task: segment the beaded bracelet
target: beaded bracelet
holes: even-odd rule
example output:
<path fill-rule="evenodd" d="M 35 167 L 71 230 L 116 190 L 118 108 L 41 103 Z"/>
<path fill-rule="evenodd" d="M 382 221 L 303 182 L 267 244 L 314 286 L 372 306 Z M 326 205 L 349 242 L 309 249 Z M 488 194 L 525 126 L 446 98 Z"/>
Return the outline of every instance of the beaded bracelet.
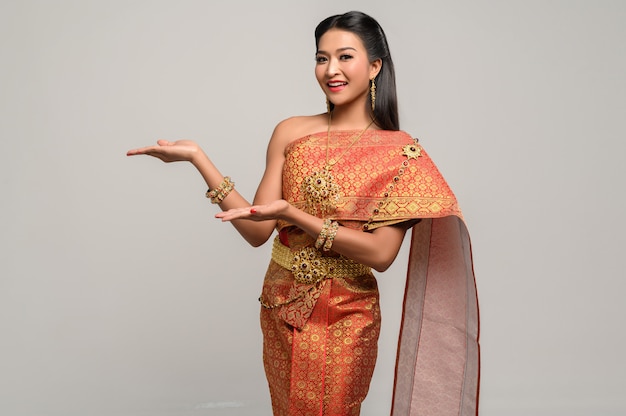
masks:
<path fill-rule="evenodd" d="M 210 198 L 213 204 L 220 204 L 228 195 L 234 188 L 235 183 L 230 180 L 232 179 L 228 176 L 225 176 L 222 182 L 219 186 L 212 190 L 209 189 L 205 194 L 207 198 Z"/>
<path fill-rule="evenodd" d="M 338 230 L 339 225 L 337 221 L 332 221 L 329 219 L 324 219 L 323 225 L 321 230 L 316 240 L 315 244 L 315 248 L 319 250 L 321 248 L 324 252 L 330 251 L 334 240 Z"/>
<path fill-rule="evenodd" d="M 328 250 L 329 252 L 331 248 L 337 233 L 339 226 L 338 222 L 334 221 L 332 221 L 328 229 L 326 239 L 323 246 L 323 250 L 327 252 Z"/>
<path fill-rule="evenodd" d="M 324 245 L 327 238 L 327 234 L 330 226 L 331 226 L 332 222 L 330 219 L 324 219 L 322 227 L 320 232 L 315 243 L 315 248 L 319 250 Z"/>

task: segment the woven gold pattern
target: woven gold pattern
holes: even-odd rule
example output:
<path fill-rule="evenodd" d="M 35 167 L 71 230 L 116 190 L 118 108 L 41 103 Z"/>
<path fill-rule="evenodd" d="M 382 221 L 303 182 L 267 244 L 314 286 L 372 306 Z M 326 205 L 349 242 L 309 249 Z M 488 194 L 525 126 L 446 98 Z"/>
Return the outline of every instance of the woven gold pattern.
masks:
<path fill-rule="evenodd" d="M 438 218 L 450 215 L 462 216 L 457 202 L 451 190 L 426 152 L 410 135 L 401 131 L 368 130 L 352 148 L 349 158 L 344 158 L 333 167 L 333 178 L 340 188 L 341 196 L 336 209 L 330 217 L 334 219 L 368 221 L 373 217 L 374 221 L 387 222 L 392 219 L 427 218 Z M 325 132 L 303 137 L 292 142 L 287 146 L 283 180 L 283 197 L 297 207 L 305 209 L 306 196 L 302 194 L 302 181 L 320 168 L 326 158 L 326 145 L 328 139 L 330 159 L 337 157 L 350 145 L 356 131 L 334 131 L 329 141 Z"/>
<path fill-rule="evenodd" d="M 374 368 L 377 352 L 377 341 L 380 329 L 380 314 L 376 278 L 370 273 L 354 277 L 339 276 L 331 279 L 324 279 L 315 285 L 305 285 L 294 282 L 292 270 L 280 265 L 275 260 L 270 262 L 265 279 L 262 297 L 269 302 L 284 304 L 273 308 L 264 307 L 261 311 L 261 323 L 263 334 L 263 359 L 272 399 L 273 414 L 279 416 L 302 415 L 330 415 L 355 416 L 359 414 L 360 405 L 367 393 Z M 298 250 L 303 247 L 297 241 L 293 250 Z M 287 303 L 294 295 L 300 298 Z M 300 240 L 298 236 L 288 241 Z M 289 260 L 284 255 L 279 258 Z"/>
<path fill-rule="evenodd" d="M 277 236 L 274 240 L 272 252 L 272 258 L 276 263 L 285 268 L 294 272 L 294 278 L 298 283 L 307 284 L 313 284 L 324 278 L 347 277 L 357 277 L 371 272 L 371 268 L 344 257 L 328 257 L 324 256 L 319 251 L 312 247 L 306 247 L 296 251 L 292 251 L 289 247 L 284 246 Z M 307 274 L 317 268 L 317 273 L 311 273 L 313 278 L 308 277 L 304 278 L 297 276 L 298 272 L 305 270 Z M 300 267 L 304 264 L 308 265 L 305 267 Z"/>
<path fill-rule="evenodd" d="M 283 177 L 283 198 L 296 207 L 305 208 L 302 182 L 328 160 L 340 160 L 332 169 L 334 182 L 340 187 L 341 198 L 336 209 L 326 219 L 340 222 L 342 227 L 369 231 L 378 227 L 406 221 L 419 222 L 430 229 L 413 229 L 413 235 L 426 236 L 426 240 L 413 240 L 411 258 L 436 271 L 425 286 L 430 292 L 421 298 L 422 268 L 411 268 L 403 319 L 402 352 L 399 356 L 397 372 L 407 374 L 398 388 L 394 409 L 400 399 L 408 401 L 407 409 L 419 406 L 418 414 L 427 413 L 443 401 L 453 406 L 460 396 L 457 379 L 448 374 L 474 374 L 464 347 L 471 344 L 471 337 L 463 331 L 466 301 L 472 299 L 471 286 L 464 280 L 472 266 L 455 260 L 461 256 L 467 262 L 469 243 L 450 244 L 455 237 L 442 236 L 444 232 L 458 232 L 459 226 L 443 217 L 462 217 L 455 198 L 436 166 L 417 142 L 404 132 L 368 130 L 357 143 L 352 139 L 357 131 L 336 131 L 326 138 L 326 131 L 295 140 L 287 146 Z M 267 270 L 261 296 L 262 301 L 261 322 L 264 339 L 263 358 L 272 398 L 273 415 L 297 415 L 358 415 L 361 403 L 367 393 L 376 358 L 380 318 L 376 280 L 371 271 L 358 272 L 350 266 L 341 272 L 335 257 L 332 267 L 338 274 L 322 272 L 334 278 L 324 278 L 312 284 L 298 282 L 294 275 L 294 253 L 310 262 L 309 253 L 301 249 L 315 245 L 315 238 L 285 221 L 278 221 L 277 227 L 286 246 L 279 247 Z M 433 367 L 416 367 L 416 357 L 431 353 L 431 358 L 419 359 Z M 451 315 L 460 319 L 447 327 L 445 323 Z M 330 258 L 321 253 L 320 266 Z M 441 396 L 430 393 L 442 386 Z M 413 399 L 419 393 L 420 403 L 414 406 Z M 415 316 L 429 318 L 419 323 Z M 406 396 L 403 391 L 404 385 L 409 391 Z M 349 148 L 349 156 L 341 159 Z M 471 396 L 473 386 L 466 390 Z M 456 411 L 462 407 L 456 402 Z M 439 332 L 444 326 L 447 332 Z"/>

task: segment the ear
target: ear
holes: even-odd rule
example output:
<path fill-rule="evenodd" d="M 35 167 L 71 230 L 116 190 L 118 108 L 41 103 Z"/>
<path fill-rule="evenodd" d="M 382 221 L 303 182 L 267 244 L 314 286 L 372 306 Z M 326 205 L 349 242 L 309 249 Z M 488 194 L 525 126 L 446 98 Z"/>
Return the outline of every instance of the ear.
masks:
<path fill-rule="evenodd" d="M 370 63 L 370 80 L 375 78 L 378 74 L 380 71 L 382 67 L 382 61 L 380 58 L 375 60 Z"/>

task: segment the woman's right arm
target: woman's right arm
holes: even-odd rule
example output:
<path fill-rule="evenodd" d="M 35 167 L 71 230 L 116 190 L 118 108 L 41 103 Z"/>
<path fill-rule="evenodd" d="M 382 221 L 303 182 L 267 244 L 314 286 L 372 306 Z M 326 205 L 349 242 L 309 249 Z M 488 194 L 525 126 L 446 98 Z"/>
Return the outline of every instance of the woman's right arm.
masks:
<path fill-rule="evenodd" d="M 165 140 L 159 140 L 156 145 L 128 151 L 127 156 L 144 155 L 149 155 L 157 158 L 167 163 L 179 161 L 187 161 L 193 164 L 202 176 L 209 189 L 216 189 L 222 182 L 224 177 L 206 154 L 195 142 L 188 140 L 181 140 L 173 142 Z M 269 204 L 273 201 L 282 199 L 282 170 L 285 158 L 284 151 L 286 144 L 290 141 L 289 128 L 284 128 L 284 121 L 276 127 L 268 146 L 266 157 L 266 168 L 256 193 L 254 200 L 255 205 Z M 263 244 L 270 238 L 276 225 L 276 220 L 258 221 L 234 220 L 232 224 L 248 243 L 255 247 Z M 220 204 L 220 208 L 225 211 L 230 209 L 250 207 L 251 205 L 235 188 L 223 200 Z"/>
<path fill-rule="evenodd" d="M 257 189 L 252 205 L 235 189 L 220 204 L 220 208 L 224 211 L 234 208 L 245 208 L 254 205 L 264 205 L 282 199 L 282 173 L 285 157 L 285 148 L 290 139 L 288 131 L 283 122 L 276 127 L 269 142 L 266 155 L 266 164 L 265 171 Z M 237 220 L 232 222 L 234 227 L 250 245 L 257 247 L 263 244 L 271 237 L 276 225 L 276 220 L 256 221 Z M 218 186 L 224 178 L 203 151 L 192 162 L 201 174 L 211 190 Z M 214 177 L 218 178 L 217 183 L 212 182 Z"/>

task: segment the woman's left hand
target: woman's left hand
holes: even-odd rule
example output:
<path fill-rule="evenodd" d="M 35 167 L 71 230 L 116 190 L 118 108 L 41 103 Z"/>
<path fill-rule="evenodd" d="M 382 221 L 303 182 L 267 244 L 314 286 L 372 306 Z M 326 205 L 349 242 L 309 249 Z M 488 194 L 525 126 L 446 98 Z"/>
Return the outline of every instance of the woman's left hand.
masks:
<path fill-rule="evenodd" d="M 280 199 L 264 205 L 255 205 L 248 207 L 236 208 L 221 212 L 215 215 L 216 218 L 219 218 L 223 221 L 230 221 L 238 219 L 245 219 L 255 221 L 273 220 L 278 219 L 286 212 L 290 205 L 287 201 Z"/>

